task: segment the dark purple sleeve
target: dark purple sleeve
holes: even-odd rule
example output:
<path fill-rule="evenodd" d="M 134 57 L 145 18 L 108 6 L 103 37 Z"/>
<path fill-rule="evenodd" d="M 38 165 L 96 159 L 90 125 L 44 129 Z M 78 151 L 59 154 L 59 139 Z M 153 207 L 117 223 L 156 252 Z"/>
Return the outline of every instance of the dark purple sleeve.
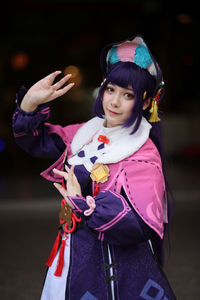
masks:
<path fill-rule="evenodd" d="M 87 197 L 85 198 L 81 196 L 73 197 L 69 197 L 70 201 L 74 204 L 75 208 L 74 211 L 78 216 L 82 217 L 83 222 L 87 224 L 90 228 L 97 232 L 99 240 L 103 240 L 110 243 L 110 244 L 123 245 L 137 244 L 145 241 L 151 238 L 152 233 L 152 229 L 147 225 L 143 221 L 137 214 L 129 205 L 125 198 L 121 195 L 110 191 L 103 191 L 93 198 L 96 206 L 90 216 L 85 216 L 84 212 L 91 208 L 87 203 Z"/>
<path fill-rule="evenodd" d="M 50 108 L 46 105 L 39 105 L 35 111 L 29 113 L 22 110 L 20 106 L 22 100 L 27 91 L 26 91 L 25 87 L 21 87 L 17 95 L 16 99 L 17 107 L 13 115 L 12 124 L 13 132 L 16 142 L 23 150 L 27 152 L 32 156 L 43 158 L 57 159 L 61 155 L 65 149 L 65 145 L 61 138 L 56 134 L 48 134 L 44 124 L 48 119 L 50 115 Z"/>

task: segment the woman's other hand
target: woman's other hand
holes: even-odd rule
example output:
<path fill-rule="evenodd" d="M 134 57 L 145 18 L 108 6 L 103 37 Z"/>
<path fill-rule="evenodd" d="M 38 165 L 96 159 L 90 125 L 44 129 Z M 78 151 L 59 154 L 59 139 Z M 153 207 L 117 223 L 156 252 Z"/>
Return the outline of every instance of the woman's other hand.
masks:
<path fill-rule="evenodd" d="M 58 75 L 62 72 L 61 71 L 57 71 L 50 74 L 36 83 L 28 90 L 21 103 L 21 109 L 27 112 L 31 112 L 35 110 L 36 109 L 38 105 L 46 103 L 51 101 L 63 95 L 71 89 L 74 85 L 74 83 L 67 84 L 67 85 L 63 87 L 64 84 L 68 81 L 72 74 L 68 74 L 54 84 L 53 83 L 57 75 Z"/>
<path fill-rule="evenodd" d="M 78 195 L 82 195 L 81 192 L 81 188 L 76 176 L 74 173 L 74 167 L 73 165 L 70 169 L 66 166 L 65 166 L 66 172 L 55 169 L 53 169 L 53 172 L 63 177 L 66 181 L 67 189 L 65 189 L 62 185 L 58 183 L 54 183 L 54 185 L 61 194 L 66 200 L 71 207 L 74 208 L 72 204 L 67 197 L 69 196 L 74 197 L 75 197 Z"/>

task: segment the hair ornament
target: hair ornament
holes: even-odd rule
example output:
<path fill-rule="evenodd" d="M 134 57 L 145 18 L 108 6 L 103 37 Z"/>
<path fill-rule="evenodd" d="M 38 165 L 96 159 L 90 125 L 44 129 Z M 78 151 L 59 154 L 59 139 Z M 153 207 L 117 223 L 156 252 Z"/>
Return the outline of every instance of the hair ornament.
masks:
<path fill-rule="evenodd" d="M 142 38 L 138 37 L 136 37 L 136 38 L 130 41 L 129 40 L 117 45 L 114 45 L 108 52 L 107 57 L 106 59 L 108 64 L 112 65 L 118 62 L 132 62 L 144 69 L 147 69 L 151 75 L 156 76 L 157 74 L 156 70 L 155 65 L 152 59 L 149 51 L 147 47 Z"/>
<path fill-rule="evenodd" d="M 100 59 L 102 72 L 105 77 L 111 66 L 119 62 L 130 62 L 134 63 L 143 69 L 145 69 L 153 76 L 160 81 L 160 75 L 161 71 L 158 64 L 152 55 L 144 40 L 142 36 L 138 35 L 132 37 L 120 42 L 107 45 L 102 51 Z"/>
<path fill-rule="evenodd" d="M 100 64 L 103 76 L 106 77 L 109 71 L 114 64 L 121 62 L 131 62 L 135 64 L 141 68 L 147 70 L 150 75 L 154 77 L 156 81 L 155 92 L 159 89 L 159 85 L 162 80 L 162 71 L 159 65 L 151 53 L 146 43 L 141 35 L 136 35 L 120 42 L 112 43 L 105 46 L 101 52 L 100 59 Z"/>
<path fill-rule="evenodd" d="M 143 95 L 143 100 L 145 100 L 147 94 L 146 90 Z"/>
<path fill-rule="evenodd" d="M 149 111 L 151 114 L 149 121 L 149 122 L 153 123 L 154 122 L 159 122 L 160 120 L 160 118 L 158 116 L 158 106 L 160 97 L 162 93 L 163 85 L 164 87 L 164 83 L 162 80 L 159 86 L 159 88 L 155 96 L 152 101 L 151 107 Z"/>
<path fill-rule="evenodd" d="M 106 78 L 104 78 L 104 79 L 101 83 L 101 87 L 103 85 L 106 80 Z"/>

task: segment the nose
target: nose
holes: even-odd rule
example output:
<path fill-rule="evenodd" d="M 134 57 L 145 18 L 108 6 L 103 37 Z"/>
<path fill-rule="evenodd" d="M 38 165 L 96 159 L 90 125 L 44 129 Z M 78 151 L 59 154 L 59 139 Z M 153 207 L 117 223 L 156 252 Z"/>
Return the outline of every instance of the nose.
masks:
<path fill-rule="evenodd" d="M 115 93 L 112 98 L 111 103 L 112 106 L 115 107 L 119 107 L 120 105 L 120 94 L 119 93 Z"/>

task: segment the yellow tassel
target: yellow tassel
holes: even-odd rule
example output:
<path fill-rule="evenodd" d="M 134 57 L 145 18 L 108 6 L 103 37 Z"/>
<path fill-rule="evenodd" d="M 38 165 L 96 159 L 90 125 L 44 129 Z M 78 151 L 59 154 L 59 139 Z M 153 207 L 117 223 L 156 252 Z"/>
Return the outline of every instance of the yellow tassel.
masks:
<path fill-rule="evenodd" d="M 152 105 L 149 111 L 152 115 L 153 112 L 153 103 L 152 101 Z"/>
<path fill-rule="evenodd" d="M 156 122 L 160 121 L 160 118 L 158 116 L 158 109 L 157 104 L 155 100 L 152 101 L 152 106 L 150 110 L 149 111 L 151 114 L 149 121 L 150 122 Z"/>

